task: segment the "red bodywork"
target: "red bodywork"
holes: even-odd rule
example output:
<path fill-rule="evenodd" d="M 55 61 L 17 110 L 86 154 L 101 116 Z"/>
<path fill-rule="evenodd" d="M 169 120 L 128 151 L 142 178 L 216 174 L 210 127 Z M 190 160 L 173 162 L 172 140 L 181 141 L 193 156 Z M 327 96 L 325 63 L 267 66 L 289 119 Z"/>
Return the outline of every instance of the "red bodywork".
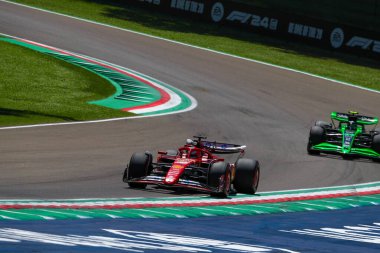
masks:
<path fill-rule="evenodd" d="M 209 192 L 215 192 L 220 191 L 220 186 L 211 186 L 209 180 L 209 174 L 213 164 L 218 162 L 222 162 L 225 160 L 213 153 L 226 153 L 224 154 L 239 153 L 239 159 L 244 155 L 245 146 L 231 144 L 200 141 L 184 146 L 175 151 L 158 151 L 157 163 L 152 163 L 152 167 L 149 171 L 147 175 L 139 178 L 131 178 L 124 181 L 130 183 L 135 183 L 159 185 L 165 187 L 177 187 L 188 188 L 200 191 Z M 228 164 L 229 180 L 233 180 L 234 174 L 235 163 Z M 221 181 L 223 181 L 225 177 L 221 176 Z"/>
<path fill-rule="evenodd" d="M 211 162 L 224 161 L 224 159 L 216 156 L 207 150 L 201 148 L 190 146 L 186 146 L 179 149 L 177 154 L 172 165 L 169 170 L 164 180 L 164 185 L 173 185 L 177 184 L 180 177 L 183 173 L 185 169 L 192 165 L 200 167 L 204 164 L 210 164 Z M 169 156 L 164 152 L 158 152 L 162 155 L 157 158 L 157 162 L 159 163 L 165 159 L 173 159 L 173 156 Z"/>

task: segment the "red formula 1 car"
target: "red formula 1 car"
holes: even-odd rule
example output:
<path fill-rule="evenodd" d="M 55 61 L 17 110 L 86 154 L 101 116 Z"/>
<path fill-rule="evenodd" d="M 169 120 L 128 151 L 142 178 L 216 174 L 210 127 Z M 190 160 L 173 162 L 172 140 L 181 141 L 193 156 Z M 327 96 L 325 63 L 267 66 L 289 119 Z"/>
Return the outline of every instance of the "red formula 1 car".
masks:
<path fill-rule="evenodd" d="M 150 152 L 140 153 L 134 153 L 131 158 L 130 162 L 124 172 L 123 181 L 129 184 L 130 188 L 145 188 L 148 184 L 157 185 L 170 188 L 173 187 L 186 188 L 209 193 L 214 196 L 225 197 L 234 192 L 250 194 L 254 194 L 258 187 L 260 172 L 259 162 L 255 160 L 242 158 L 244 155 L 246 146 L 240 145 L 205 141 L 206 137 L 200 136 L 195 136 L 193 140 L 187 140 L 187 144 L 177 150 L 159 151 L 158 153 L 157 162 L 153 162 L 153 157 Z M 234 153 L 238 154 L 237 160 L 233 163 L 228 163 L 215 154 L 232 154 Z"/>

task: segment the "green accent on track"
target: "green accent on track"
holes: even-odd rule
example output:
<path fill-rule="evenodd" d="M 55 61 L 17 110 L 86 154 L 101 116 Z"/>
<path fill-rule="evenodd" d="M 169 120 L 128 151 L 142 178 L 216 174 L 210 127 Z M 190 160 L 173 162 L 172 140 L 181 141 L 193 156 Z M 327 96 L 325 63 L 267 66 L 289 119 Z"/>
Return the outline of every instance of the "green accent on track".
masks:
<path fill-rule="evenodd" d="M 322 211 L 343 209 L 368 206 L 380 205 L 380 194 L 374 195 L 336 198 L 274 203 L 238 205 L 206 206 L 198 207 L 174 207 L 152 208 L 138 208 L 132 209 L 128 208 L 122 209 L 82 209 L 54 208 L 14 209 L 0 210 L 0 220 L 40 220 L 63 219 L 113 218 L 190 218 L 216 216 L 253 215 L 286 213 L 291 212 L 301 212 Z"/>
<path fill-rule="evenodd" d="M 101 100 L 88 102 L 90 103 L 115 109 L 121 109 L 144 105 L 151 103 L 160 99 L 160 94 L 157 90 L 146 84 L 134 78 L 111 69 L 103 67 L 97 64 L 90 63 L 79 58 L 53 52 L 49 52 L 48 54 L 54 57 L 79 66 L 97 74 L 110 82 L 116 88 L 116 93 L 109 97 Z"/>
<path fill-rule="evenodd" d="M 49 49 L 10 38 L 0 38 L 0 40 L 28 48 L 40 52 L 81 67 L 96 74 L 109 81 L 116 89 L 116 93 L 109 97 L 101 100 L 88 102 L 94 104 L 114 109 L 118 109 L 129 108 L 149 104 L 160 99 L 160 94 L 157 90 L 146 84 L 132 77 L 109 68 L 104 67 L 98 64 L 89 62 L 74 56 L 59 53 Z"/>
<path fill-rule="evenodd" d="M 100 203 L 107 204 L 111 202 L 142 202 L 140 203 L 148 202 L 177 201 L 190 201 L 215 200 L 215 198 L 208 196 L 187 196 L 187 197 L 153 198 L 145 198 L 141 197 L 133 198 L 100 198 L 92 199 L 94 198 L 84 199 L 64 199 L 38 200 L 40 199 L 32 200 L 28 200 L 0 199 L 0 205 L 7 203 L 20 204 L 24 203 L 28 203 L 43 204 L 49 202 L 53 202 L 58 204 L 63 203 L 79 204 L 88 203 Z M 318 188 L 291 190 L 282 191 L 264 192 L 255 193 L 255 195 L 239 194 L 235 196 L 230 196 L 229 199 L 241 199 L 249 197 L 261 196 L 263 197 L 276 195 L 277 196 L 293 194 L 305 194 L 312 193 L 316 194 L 321 193 L 327 194 L 330 192 L 332 194 L 338 191 L 348 191 L 356 192 L 359 190 L 376 187 L 380 187 L 380 182 L 374 182 L 370 183 L 358 184 L 353 185 Z"/>
<path fill-rule="evenodd" d="M 182 91 L 172 86 L 160 81 L 140 73 L 136 72 L 132 70 L 121 67 L 121 69 L 127 70 L 127 71 L 132 73 L 133 74 L 143 77 L 143 78 L 156 83 L 168 89 L 169 89 L 178 95 L 181 99 L 181 103 L 178 105 L 172 108 L 153 112 L 149 113 L 145 113 L 142 115 L 150 115 L 163 114 L 184 110 L 190 107 L 193 103 L 187 95 Z"/>

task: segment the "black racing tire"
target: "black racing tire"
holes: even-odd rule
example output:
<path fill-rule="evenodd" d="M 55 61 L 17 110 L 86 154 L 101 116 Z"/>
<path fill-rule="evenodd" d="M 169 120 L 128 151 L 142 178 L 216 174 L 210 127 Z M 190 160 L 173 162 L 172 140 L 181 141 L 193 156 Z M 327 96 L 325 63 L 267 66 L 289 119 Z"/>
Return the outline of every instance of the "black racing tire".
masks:
<path fill-rule="evenodd" d="M 260 166 L 258 161 L 251 159 L 240 158 L 236 163 L 235 170 L 235 176 L 233 184 L 235 189 L 239 193 L 251 194 L 255 194 L 257 190 L 259 184 L 260 174 Z"/>
<path fill-rule="evenodd" d="M 127 166 L 124 171 L 123 176 L 123 182 L 127 183 L 128 179 L 128 166 Z"/>
<path fill-rule="evenodd" d="M 330 125 L 332 124 L 324 121 L 318 120 L 320 121 L 316 121 L 315 126 L 319 126 L 325 129 L 333 127 Z"/>
<path fill-rule="evenodd" d="M 131 158 L 128 166 L 123 176 L 127 178 L 127 180 L 138 178 L 148 175 L 152 166 L 152 155 L 149 153 L 134 153 Z M 128 185 L 132 188 L 138 188 L 142 189 L 146 188 L 146 184 L 129 182 Z"/>
<path fill-rule="evenodd" d="M 380 153 L 380 133 L 379 135 L 375 135 L 373 138 L 372 143 L 372 147 L 376 152 Z"/>
<path fill-rule="evenodd" d="M 312 144 L 315 145 L 320 143 L 323 142 L 325 134 L 325 129 L 319 126 L 313 126 L 310 131 L 310 133 L 309 138 Z"/>
<path fill-rule="evenodd" d="M 376 136 L 377 135 L 380 135 L 380 128 L 375 128 L 374 132 Z"/>
<path fill-rule="evenodd" d="M 218 192 L 212 192 L 210 195 L 212 196 L 225 198 L 228 197 L 231 185 L 231 172 L 229 168 L 229 165 L 225 162 L 217 162 L 213 164 L 212 164 L 209 171 L 208 178 L 208 185 L 213 188 L 218 188 L 222 187 L 222 190 Z M 219 184 L 223 184 L 222 186 Z M 221 177 L 224 176 L 223 178 Z"/>
<path fill-rule="evenodd" d="M 373 136 L 372 144 L 372 148 L 375 152 L 380 153 L 380 134 Z M 374 158 L 373 160 L 377 162 L 380 162 L 380 158 Z"/>
<path fill-rule="evenodd" d="M 309 139 L 307 146 L 307 150 L 308 154 L 313 155 L 319 155 L 320 153 L 320 151 L 318 150 L 313 150 L 311 149 L 312 145 L 312 144 Z"/>
<path fill-rule="evenodd" d="M 310 128 L 309 139 L 307 147 L 307 151 L 309 154 L 316 155 L 320 154 L 320 151 L 316 150 L 312 150 L 311 147 L 314 145 L 316 145 L 324 141 L 325 135 L 325 131 L 323 127 L 319 126 L 314 126 Z"/>

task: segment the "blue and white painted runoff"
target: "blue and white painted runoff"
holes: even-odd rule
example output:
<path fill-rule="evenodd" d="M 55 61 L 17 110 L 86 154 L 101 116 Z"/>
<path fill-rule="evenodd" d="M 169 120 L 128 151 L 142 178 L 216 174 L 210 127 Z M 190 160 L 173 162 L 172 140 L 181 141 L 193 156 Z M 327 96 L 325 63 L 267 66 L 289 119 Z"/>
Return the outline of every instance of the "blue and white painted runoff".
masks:
<path fill-rule="evenodd" d="M 119 219 L 115 220 L 103 219 L 36 221 L 4 221 L 0 223 L 0 246 L 1 252 L 10 252 L 15 253 L 28 252 L 261 252 L 341 252 L 352 253 L 357 252 L 376 253 L 380 252 L 380 206 L 371 206 L 332 211 L 289 213 L 273 215 L 247 216 L 226 216 L 179 219 Z"/>

